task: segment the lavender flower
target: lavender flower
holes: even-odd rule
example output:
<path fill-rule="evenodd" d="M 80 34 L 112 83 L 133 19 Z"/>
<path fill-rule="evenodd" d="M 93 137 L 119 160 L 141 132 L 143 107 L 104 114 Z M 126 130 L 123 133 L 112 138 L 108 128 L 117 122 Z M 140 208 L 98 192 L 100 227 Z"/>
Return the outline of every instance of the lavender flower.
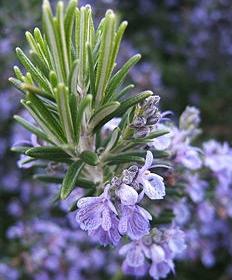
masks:
<path fill-rule="evenodd" d="M 212 140 L 208 141 L 203 144 L 204 158 L 204 164 L 214 172 L 218 172 L 229 168 L 232 172 L 232 150 L 229 146 L 227 142 L 222 144 L 216 141 Z"/>
<path fill-rule="evenodd" d="M 76 218 L 82 230 L 88 231 L 91 236 L 95 236 L 96 238 L 101 244 L 106 245 L 111 244 L 116 245 L 120 239 L 120 235 L 118 231 L 118 224 L 117 211 L 110 199 L 109 192 L 109 186 L 104 189 L 103 194 L 98 197 L 86 197 L 81 199 L 76 203 L 79 208 Z"/>
<path fill-rule="evenodd" d="M 124 273 L 137 276 L 144 276 L 148 269 L 151 277 L 156 280 L 166 277 L 171 271 L 174 271 L 174 266 L 173 259 L 177 257 L 181 253 L 186 249 L 184 233 L 178 228 L 170 228 L 168 229 L 164 229 L 160 231 L 156 229 L 153 229 L 152 233 L 138 240 L 125 245 L 121 248 L 119 253 L 126 256 L 122 266 Z M 150 261 L 151 263 L 150 268 L 149 265 Z"/>
<path fill-rule="evenodd" d="M 141 199 L 145 193 L 150 199 L 162 199 L 165 195 L 165 186 L 162 177 L 156 174 L 150 172 L 149 170 L 152 166 L 153 161 L 153 157 L 152 152 L 148 151 L 146 156 L 146 160 L 144 166 L 139 169 L 137 176 L 135 180 L 137 184 L 142 186 L 142 194 L 141 192 L 140 197 Z"/>
<path fill-rule="evenodd" d="M 125 205 L 135 205 L 138 199 L 138 194 L 134 188 L 130 186 L 125 184 L 126 183 L 120 183 L 117 187 L 116 192 L 115 190 L 116 195 L 120 198 L 122 204 Z"/>
<path fill-rule="evenodd" d="M 152 219 L 152 217 L 146 210 L 141 207 L 137 205 L 133 205 L 135 206 L 122 206 L 122 212 L 121 217 L 119 223 L 119 232 L 123 235 L 127 234 L 132 240 L 137 240 L 143 236 L 149 233 L 150 226 L 148 221 Z"/>

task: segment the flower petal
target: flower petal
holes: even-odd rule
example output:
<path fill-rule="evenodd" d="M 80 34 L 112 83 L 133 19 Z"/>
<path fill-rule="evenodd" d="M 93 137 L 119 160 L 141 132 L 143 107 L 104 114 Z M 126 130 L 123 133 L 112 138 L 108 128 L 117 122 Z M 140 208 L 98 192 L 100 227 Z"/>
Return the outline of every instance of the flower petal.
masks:
<path fill-rule="evenodd" d="M 151 257 L 153 262 L 155 263 L 159 263 L 165 260 L 165 252 L 161 246 L 154 244 L 151 247 Z"/>
<path fill-rule="evenodd" d="M 133 187 L 129 186 L 125 184 L 122 184 L 118 190 L 116 192 L 121 201 L 122 204 L 127 205 L 135 205 L 138 199 L 138 194 Z"/>
<path fill-rule="evenodd" d="M 102 212 L 102 228 L 106 231 L 108 231 L 111 227 L 111 220 L 110 213 L 108 209 L 109 208 L 104 208 Z"/>
<path fill-rule="evenodd" d="M 145 219 L 152 220 L 152 215 L 145 209 L 139 206 L 137 206 L 138 209 L 141 214 Z"/>
<path fill-rule="evenodd" d="M 128 251 L 133 247 L 133 243 L 129 243 L 124 245 L 119 249 L 119 255 L 123 255 L 127 254 Z"/>
<path fill-rule="evenodd" d="M 146 158 L 144 166 L 140 169 L 140 173 L 142 173 L 147 170 L 152 166 L 153 160 L 153 154 L 149 151 L 147 151 Z"/>
<path fill-rule="evenodd" d="M 128 219 L 126 218 L 129 218 L 125 215 L 121 217 L 119 221 L 118 229 L 120 233 L 120 234 L 124 235 L 127 231 L 128 225 L 127 227 Z"/>
<path fill-rule="evenodd" d="M 163 199 L 163 198 L 165 195 L 165 186 L 162 177 L 156 174 L 150 173 L 148 177 L 148 180 L 143 180 L 144 186 L 144 191 L 147 196 L 151 199 Z"/>
<path fill-rule="evenodd" d="M 78 208 L 81 208 L 93 203 L 94 203 L 98 200 L 100 199 L 97 197 L 82 197 L 84 198 L 80 198 L 77 203 Z"/>
<path fill-rule="evenodd" d="M 136 247 L 132 248 L 134 249 L 129 250 L 126 257 L 126 261 L 129 266 L 136 267 L 142 266 L 144 264 L 145 260 L 144 254 L 143 254 L 141 249 L 136 246 Z"/>

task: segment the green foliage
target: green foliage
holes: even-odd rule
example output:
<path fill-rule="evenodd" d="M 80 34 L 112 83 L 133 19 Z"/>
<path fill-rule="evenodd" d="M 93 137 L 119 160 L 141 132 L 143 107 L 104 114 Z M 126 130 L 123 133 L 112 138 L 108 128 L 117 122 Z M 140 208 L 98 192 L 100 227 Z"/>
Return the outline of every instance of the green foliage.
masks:
<path fill-rule="evenodd" d="M 133 85 L 123 85 L 130 70 L 140 59 L 141 55 L 136 55 L 131 58 L 118 70 L 116 61 L 123 35 L 128 22 L 122 22 L 118 27 L 116 15 L 109 9 L 97 28 L 93 22 L 91 6 L 87 5 L 78 9 L 76 0 L 71 0 L 65 9 L 63 2 L 58 2 L 55 15 L 52 10 L 48 0 L 43 1 L 43 27 L 41 31 L 36 27 L 32 33 L 26 31 L 26 38 L 30 48 L 28 56 L 19 48 L 15 49 L 19 60 L 24 67 L 24 73 L 16 66 L 14 67 L 15 77 L 9 79 L 15 87 L 23 92 L 22 104 L 29 112 L 34 119 L 35 123 L 28 122 L 19 116 L 14 118 L 41 141 L 41 146 L 32 148 L 26 147 L 20 147 L 12 149 L 29 157 L 26 161 L 41 160 L 65 164 L 67 171 L 63 176 L 56 177 L 45 173 L 35 175 L 35 178 L 47 182 L 63 182 L 59 196 L 63 199 L 67 197 L 76 185 L 83 187 L 100 187 L 112 176 L 119 165 L 123 168 L 133 163 L 143 163 L 145 154 L 137 155 L 133 147 L 144 146 L 153 138 L 163 135 L 166 131 L 155 131 L 147 137 L 142 139 L 135 139 L 131 130 L 131 122 L 135 116 L 135 110 L 140 103 L 153 94 L 151 91 L 145 91 L 134 96 L 127 96 Z M 115 117 L 122 117 L 123 125 L 113 131 L 112 135 L 106 136 L 103 126 Z"/>

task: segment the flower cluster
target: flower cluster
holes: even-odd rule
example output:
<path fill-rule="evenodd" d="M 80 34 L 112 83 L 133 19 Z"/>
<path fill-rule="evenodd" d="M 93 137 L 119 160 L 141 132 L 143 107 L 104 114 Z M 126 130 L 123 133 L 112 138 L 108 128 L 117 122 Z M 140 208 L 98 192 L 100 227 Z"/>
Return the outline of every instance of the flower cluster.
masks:
<path fill-rule="evenodd" d="M 148 98 L 141 104 L 139 110 L 138 108 L 138 113 L 134 119 L 132 125 L 131 125 L 134 129 L 135 130 L 134 135 L 136 137 L 145 137 L 150 134 L 153 130 L 156 123 L 158 123 L 161 118 L 161 115 L 157 106 L 159 102 L 160 98 L 157 94 L 156 96 L 152 96 Z"/>
<path fill-rule="evenodd" d="M 165 196 L 165 187 L 162 177 L 149 171 L 153 163 L 153 155 L 148 150 L 145 163 L 141 168 L 135 165 L 124 170 L 121 177 L 114 177 L 109 184 L 106 185 L 102 194 L 97 197 L 85 197 L 80 199 L 77 204 L 79 208 L 77 215 L 77 221 L 79 222 L 82 229 L 88 231 L 89 235 L 95 236 L 99 241 L 103 245 L 111 244 L 115 245 L 119 242 L 121 235 L 126 235 L 133 240 L 136 240 L 149 233 L 149 220 L 152 220 L 152 216 L 143 208 L 139 206 L 145 194 L 150 200 L 161 199 Z"/>
<path fill-rule="evenodd" d="M 210 140 L 203 143 L 201 148 L 194 147 L 191 143 L 196 137 L 200 131 L 198 127 L 199 123 L 199 112 L 194 108 L 187 107 L 181 116 L 178 127 L 168 124 L 172 131 L 175 131 L 169 139 L 169 143 L 166 149 L 172 151 L 173 162 L 176 172 L 173 176 L 179 179 L 171 182 L 172 188 L 181 183 L 181 197 L 178 201 L 172 202 L 175 216 L 174 223 L 182 228 L 186 235 L 186 240 L 188 248 L 183 256 L 183 259 L 189 258 L 191 261 L 200 259 L 205 266 L 210 267 L 216 264 L 217 260 L 216 254 L 218 250 L 226 250 L 229 255 L 232 253 L 231 248 L 227 243 L 231 235 L 231 227 L 230 223 L 231 215 L 231 191 L 232 183 L 231 179 L 232 173 L 231 165 L 232 161 L 232 150 L 228 143 L 220 143 L 214 140 Z M 153 144 L 154 145 L 159 141 L 158 137 Z M 168 135 L 160 137 L 161 138 L 169 137 Z"/>
<path fill-rule="evenodd" d="M 140 239 L 132 242 L 123 246 L 120 250 L 120 254 L 125 255 L 126 257 L 123 263 L 123 271 L 127 274 L 131 274 L 137 276 L 142 276 L 146 275 L 148 271 L 151 277 L 156 280 L 162 278 L 166 278 L 170 271 L 174 271 L 174 266 L 173 259 L 180 254 L 182 254 L 186 247 L 185 241 L 184 232 L 177 228 L 172 227 L 165 229 L 159 230 L 155 228 L 152 231 L 150 235 L 147 235 Z"/>
<path fill-rule="evenodd" d="M 26 182 L 21 179 L 12 162 L 0 167 L 3 201 L 7 206 L 4 213 L 10 219 L 0 219 L 7 231 L 2 233 L 7 242 L 1 245 L 0 278 L 12 280 L 25 279 L 45 280 L 52 279 L 126 279 L 128 274 L 139 278 L 149 276 L 155 280 L 166 278 L 170 272 L 175 272 L 175 259 L 184 264 L 187 259 L 192 262 L 200 260 L 207 268 L 216 264 L 221 251 L 232 257 L 231 235 L 232 201 L 232 149 L 228 143 L 222 144 L 213 140 L 205 142 L 200 146 L 195 146 L 194 141 L 201 132 L 199 128 L 200 118 L 199 111 L 194 107 L 187 107 L 180 117 L 178 125 L 166 117 L 170 112 L 161 113 L 159 106 L 160 97 L 147 90 L 135 95 L 129 91 L 133 86 L 122 86 L 128 71 L 140 59 L 139 55 L 132 56 L 121 68 L 114 68 L 117 63 L 124 64 L 120 59 L 116 62 L 120 41 L 127 24 L 125 21 L 117 28 L 114 12 L 108 11 L 98 27 L 93 24 L 90 5 L 77 9 L 75 0 L 71 0 L 66 10 L 61 2 L 57 5 L 57 14 L 53 15 L 49 3 L 45 0 L 43 6 L 44 30 L 35 29 L 33 33 L 26 34 L 31 49 L 29 58 L 18 48 L 17 54 L 26 71 L 14 67 L 15 77 L 10 80 L 24 95 L 22 103 L 28 112 L 17 112 L 16 120 L 28 130 L 27 134 L 16 125 L 10 132 L 12 139 L 0 139 L 0 158 L 5 158 L 7 154 L 7 142 L 17 143 L 12 149 L 22 155 L 17 165 L 27 174 L 33 174 L 35 178 L 51 185 L 47 186 Z M 151 65 L 145 62 L 129 73 L 144 91 L 147 82 L 155 88 L 160 84 L 160 77 Z M 4 120 L 3 132 L 13 110 L 17 109 L 15 103 L 11 100 L 12 92 L 4 91 L 0 118 Z M 143 1 L 143 13 L 149 12 L 149 8 L 155 5 L 149 1 Z M 8 42 L 2 40 L 0 54 L 8 52 Z M 122 52 L 133 53 L 129 42 L 122 45 Z M 228 264 L 227 275 L 231 275 L 231 268 Z M 124 275 L 119 272 L 121 263 Z"/>

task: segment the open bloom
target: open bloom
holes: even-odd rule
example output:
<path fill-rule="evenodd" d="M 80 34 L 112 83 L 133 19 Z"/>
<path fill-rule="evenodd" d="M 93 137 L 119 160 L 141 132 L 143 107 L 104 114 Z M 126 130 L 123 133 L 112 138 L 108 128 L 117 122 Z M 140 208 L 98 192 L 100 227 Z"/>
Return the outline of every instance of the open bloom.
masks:
<path fill-rule="evenodd" d="M 151 168 L 153 161 L 153 157 L 152 152 L 148 151 L 146 156 L 146 160 L 144 165 L 143 167 L 139 169 L 138 174 L 136 178 L 136 183 L 142 186 L 143 190 L 142 191 L 141 196 L 142 198 L 145 193 L 150 199 L 162 199 L 165 195 L 165 186 L 162 177 L 149 171 L 149 168 Z"/>
<path fill-rule="evenodd" d="M 76 218 L 80 225 L 81 229 L 88 231 L 89 235 L 94 236 L 101 244 L 106 245 L 111 244 L 116 245 L 120 239 L 120 235 L 118 231 L 118 223 L 117 212 L 115 208 L 110 199 L 108 192 L 108 188 L 106 187 L 102 195 L 98 197 L 86 197 L 79 200 L 77 204 L 79 208 Z"/>
<path fill-rule="evenodd" d="M 120 199 L 122 204 L 125 205 L 135 205 L 138 199 L 138 194 L 134 188 L 130 186 L 123 183 L 116 189 L 116 194 Z"/>
<path fill-rule="evenodd" d="M 125 245 L 120 249 L 119 253 L 120 255 L 124 255 L 126 256 L 122 266 L 124 273 L 130 275 L 139 276 L 139 277 L 143 276 L 147 273 L 148 267 L 148 263 L 145 258 L 145 256 L 149 257 L 149 249 L 143 244 L 142 240 L 138 240 L 140 241 L 134 241 L 130 243 Z"/>
<path fill-rule="evenodd" d="M 124 273 L 137 276 L 143 276 L 149 269 L 149 274 L 153 279 L 157 280 L 161 278 L 165 278 L 171 271 L 174 271 L 174 260 L 178 254 L 183 253 L 186 246 L 185 243 L 185 236 L 183 232 L 177 228 L 172 227 L 172 228 L 162 230 L 162 231 L 157 230 L 155 235 L 147 235 L 142 238 L 138 240 L 125 245 L 121 248 L 119 252 L 121 255 L 125 255 L 125 259 L 122 266 Z"/>
<path fill-rule="evenodd" d="M 127 234 L 131 239 L 136 240 L 149 233 L 150 226 L 148 221 L 152 219 L 152 217 L 146 210 L 141 207 L 137 205 L 133 205 L 135 206 L 122 206 L 122 215 L 119 222 L 119 232 L 122 234 Z"/>

